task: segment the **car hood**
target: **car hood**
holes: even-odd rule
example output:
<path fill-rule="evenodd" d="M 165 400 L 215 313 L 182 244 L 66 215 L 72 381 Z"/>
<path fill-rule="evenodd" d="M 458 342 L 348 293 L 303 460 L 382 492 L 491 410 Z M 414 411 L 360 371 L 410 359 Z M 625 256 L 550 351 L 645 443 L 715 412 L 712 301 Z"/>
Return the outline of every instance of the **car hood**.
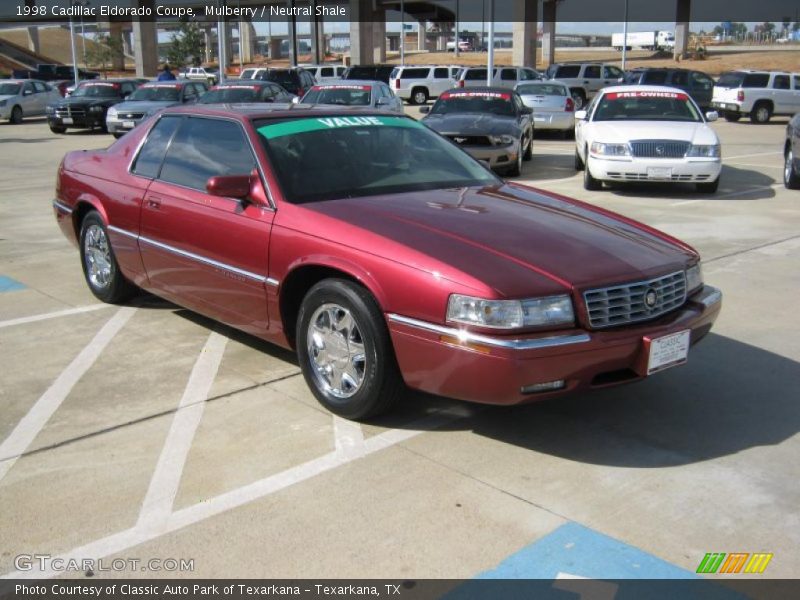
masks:
<path fill-rule="evenodd" d="M 630 121 L 626 122 L 592 122 L 590 136 L 592 140 L 607 143 L 626 143 L 631 140 L 643 140 L 650 139 L 687 141 L 697 144 L 718 144 L 719 140 L 713 129 L 704 123 L 676 122 Z"/>
<path fill-rule="evenodd" d="M 443 115 L 430 115 L 421 120 L 425 125 L 443 135 L 451 135 L 455 134 L 472 136 L 481 135 L 519 134 L 519 128 L 515 118 L 487 114 L 471 113 L 456 113 Z"/>
<path fill-rule="evenodd" d="M 378 236 L 383 240 L 361 240 L 369 245 L 369 252 L 381 254 L 381 248 L 392 260 L 390 241 L 415 251 L 420 257 L 415 267 L 434 271 L 455 281 L 478 280 L 505 297 L 523 297 L 530 294 L 557 293 L 573 288 L 580 289 L 653 277 L 682 269 L 698 256 L 690 247 L 662 233 L 625 218 L 570 199 L 551 196 L 523 186 L 507 184 L 495 187 L 451 189 L 327 201 L 305 204 L 301 206 Z M 342 228 L 333 227 L 329 230 L 342 232 Z"/>
<path fill-rule="evenodd" d="M 59 100 L 54 104 L 57 106 L 79 106 L 102 105 L 109 105 L 119 103 L 119 98 L 107 98 L 69 97 Z"/>
<path fill-rule="evenodd" d="M 144 112 L 150 114 L 162 109 L 180 104 L 180 102 L 166 101 L 127 101 L 117 104 L 113 107 L 119 112 L 123 112 L 127 111 L 134 112 Z"/>

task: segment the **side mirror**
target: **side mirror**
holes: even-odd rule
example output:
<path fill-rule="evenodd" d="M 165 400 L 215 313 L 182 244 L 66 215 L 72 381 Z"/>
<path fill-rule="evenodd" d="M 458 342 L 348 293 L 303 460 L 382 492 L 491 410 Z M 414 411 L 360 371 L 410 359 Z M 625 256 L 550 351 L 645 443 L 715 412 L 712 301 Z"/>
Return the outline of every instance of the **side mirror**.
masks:
<path fill-rule="evenodd" d="M 24 89 L 23 96 L 29 96 L 33 94 L 33 91 L 31 90 L 25 90 Z"/>
<path fill-rule="evenodd" d="M 385 98 L 378 98 L 376 102 L 376 106 L 384 106 L 389 104 L 389 101 Z"/>
<path fill-rule="evenodd" d="M 716 111 L 709 111 L 705 113 L 706 121 L 711 122 L 718 120 L 719 116 L 718 112 Z"/>
<path fill-rule="evenodd" d="M 619 77 L 617 80 L 618 83 L 623 83 L 625 82 L 625 78 L 623 77 Z"/>
<path fill-rule="evenodd" d="M 576 120 L 586 120 L 587 116 L 587 111 L 585 110 L 579 110 L 575 112 L 574 116 Z"/>
<path fill-rule="evenodd" d="M 229 175 L 227 176 L 216 176 L 209 178 L 206 185 L 206 189 L 209 194 L 215 196 L 242 199 L 246 199 L 250 195 L 251 187 L 251 175 Z"/>
<path fill-rule="evenodd" d="M 421 106 L 419 110 L 421 114 L 426 114 L 430 113 L 431 106 Z"/>
<path fill-rule="evenodd" d="M 301 98 L 297 96 L 293 96 L 291 101 L 293 105 L 294 104 L 299 104 L 301 99 Z"/>

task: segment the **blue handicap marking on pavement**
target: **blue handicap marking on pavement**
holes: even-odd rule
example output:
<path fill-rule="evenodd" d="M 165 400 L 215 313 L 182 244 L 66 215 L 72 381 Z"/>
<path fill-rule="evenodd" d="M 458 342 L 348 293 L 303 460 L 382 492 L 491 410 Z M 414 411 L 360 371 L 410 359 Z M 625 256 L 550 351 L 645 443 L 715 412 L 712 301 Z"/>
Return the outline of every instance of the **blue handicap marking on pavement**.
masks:
<path fill-rule="evenodd" d="M 0 293 L 13 291 L 25 289 L 27 287 L 25 285 L 9 277 L 4 276 L 0 274 Z"/>

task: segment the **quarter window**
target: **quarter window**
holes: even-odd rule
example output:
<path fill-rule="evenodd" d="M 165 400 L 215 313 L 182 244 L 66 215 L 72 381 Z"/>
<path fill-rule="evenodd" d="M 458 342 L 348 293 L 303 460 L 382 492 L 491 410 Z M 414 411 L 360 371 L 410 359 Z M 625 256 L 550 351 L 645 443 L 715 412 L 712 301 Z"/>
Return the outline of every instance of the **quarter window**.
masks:
<path fill-rule="evenodd" d="M 156 123 L 149 133 L 148 137 L 139 154 L 131 171 L 138 175 L 152 179 L 157 177 L 168 144 L 181 120 L 181 117 L 175 117 L 165 116 Z"/>
<path fill-rule="evenodd" d="M 675 71 L 672 75 L 672 84 L 676 86 L 688 86 L 688 74 L 683 71 Z"/>
<path fill-rule="evenodd" d="M 584 73 L 584 77 L 589 78 L 601 78 L 601 67 L 596 65 L 591 65 L 586 67 Z"/>
<path fill-rule="evenodd" d="M 693 87 L 696 89 L 710 90 L 713 88 L 714 84 L 713 80 L 704 74 L 699 72 L 692 72 L 690 77 L 692 81 Z"/>
<path fill-rule="evenodd" d="M 205 192 L 208 179 L 214 176 L 249 174 L 255 166 L 251 150 L 241 127 L 235 122 L 223 120 L 190 117 L 185 119 L 169 147 L 159 177 L 163 181 L 199 190 Z"/>
<path fill-rule="evenodd" d="M 566 66 L 558 67 L 555 78 L 557 79 L 566 78 L 575 78 L 579 76 L 580 70 L 580 65 L 570 65 Z"/>
<path fill-rule="evenodd" d="M 763 73 L 765 74 L 746 74 L 743 79 L 741 87 L 746 88 L 766 88 L 768 84 L 769 80 L 769 74 Z"/>
<path fill-rule="evenodd" d="M 410 69 L 404 69 L 401 75 L 401 79 L 422 79 L 427 78 L 430 69 L 424 68 L 412 68 Z"/>
<path fill-rule="evenodd" d="M 607 66 L 603 68 L 604 74 L 604 78 L 609 79 L 618 79 L 624 76 L 624 74 L 621 70 L 616 67 L 611 66 Z"/>
<path fill-rule="evenodd" d="M 790 79 L 788 75 L 776 75 L 773 82 L 773 88 L 778 89 L 790 89 Z"/>
<path fill-rule="evenodd" d="M 508 81 L 517 81 L 517 76 L 516 69 L 510 69 L 506 68 L 501 70 L 501 80 Z"/>
<path fill-rule="evenodd" d="M 434 69 L 434 78 L 439 79 L 444 79 L 448 78 L 448 69 L 446 68 L 438 68 Z"/>

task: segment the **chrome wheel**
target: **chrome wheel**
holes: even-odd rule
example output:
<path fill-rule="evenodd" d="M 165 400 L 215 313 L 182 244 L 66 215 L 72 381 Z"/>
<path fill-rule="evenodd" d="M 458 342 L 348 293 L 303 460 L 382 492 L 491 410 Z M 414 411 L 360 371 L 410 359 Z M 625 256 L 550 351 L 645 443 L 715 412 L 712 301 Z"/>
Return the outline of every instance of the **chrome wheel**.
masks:
<path fill-rule="evenodd" d="M 364 381 L 366 370 L 366 355 L 360 327 L 349 310 L 335 303 L 327 303 L 318 307 L 312 314 L 307 332 L 307 349 L 313 375 L 320 387 L 335 398 L 344 399 L 350 398 L 358 392 Z"/>
<path fill-rule="evenodd" d="M 87 228 L 84 238 L 84 257 L 87 275 L 92 286 L 99 290 L 104 290 L 110 285 L 112 278 L 113 265 L 108 240 L 103 228 L 95 223 Z"/>
<path fill-rule="evenodd" d="M 784 170 L 784 183 L 788 186 L 792 178 L 793 172 L 793 153 L 790 149 L 786 156 Z"/>

